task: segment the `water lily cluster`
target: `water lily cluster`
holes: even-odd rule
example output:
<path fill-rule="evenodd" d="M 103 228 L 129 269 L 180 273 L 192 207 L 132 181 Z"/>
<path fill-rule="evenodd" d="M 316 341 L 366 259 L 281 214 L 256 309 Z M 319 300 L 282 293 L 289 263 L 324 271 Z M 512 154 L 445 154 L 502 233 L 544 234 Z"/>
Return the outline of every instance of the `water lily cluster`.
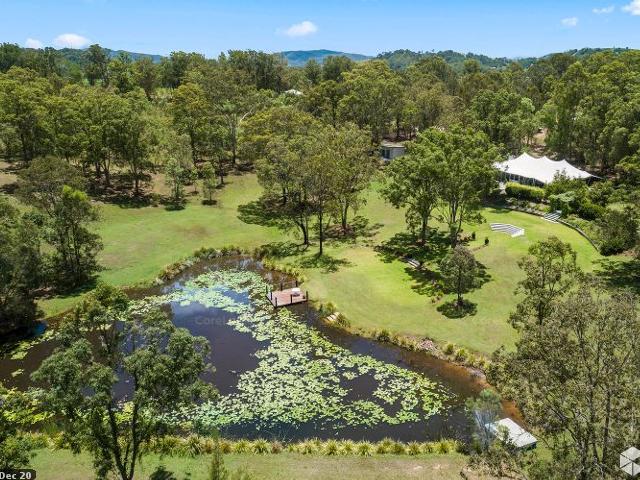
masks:
<path fill-rule="evenodd" d="M 441 411 L 447 394 L 440 385 L 415 372 L 363 355 L 356 354 L 331 342 L 320 332 L 286 309 L 275 311 L 265 296 L 266 282 L 255 272 L 230 269 L 211 271 L 177 285 L 174 290 L 162 295 L 148 297 L 132 304 L 133 313 L 168 304 L 184 306 L 196 302 L 207 308 L 216 309 L 232 314 L 228 324 L 238 331 L 251 334 L 262 345 L 255 355 L 258 360 L 257 368 L 239 374 L 237 386 L 233 393 L 222 396 L 215 401 L 189 407 L 175 412 L 171 420 L 177 422 L 192 422 L 220 428 L 231 425 L 251 424 L 256 428 L 268 429 L 276 425 L 297 425 L 310 422 L 321 427 L 330 423 L 334 428 L 344 426 L 371 426 L 382 423 L 393 424 L 421 421 Z M 359 381 L 372 386 L 365 396 L 353 386 Z"/>

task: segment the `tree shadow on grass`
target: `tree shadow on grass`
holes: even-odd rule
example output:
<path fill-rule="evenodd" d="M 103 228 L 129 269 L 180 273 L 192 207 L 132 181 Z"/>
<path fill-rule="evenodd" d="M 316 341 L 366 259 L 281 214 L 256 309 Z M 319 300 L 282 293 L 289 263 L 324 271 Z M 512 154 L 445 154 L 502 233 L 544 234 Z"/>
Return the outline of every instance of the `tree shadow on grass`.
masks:
<path fill-rule="evenodd" d="M 385 263 L 390 263 L 400 258 L 410 259 L 414 259 L 424 264 L 424 263 L 437 261 L 443 258 L 449 250 L 449 238 L 443 233 L 435 230 L 431 230 L 429 236 L 424 244 L 418 242 L 417 238 L 412 234 L 405 232 L 400 233 L 375 248 Z"/>
<path fill-rule="evenodd" d="M 360 239 L 364 239 L 366 243 L 370 244 L 371 239 L 378 233 L 383 224 L 379 223 L 370 224 L 369 220 L 365 217 L 361 216 L 356 216 L 351 221 L 346 232 L 343 231 L 341 225 L 333 225 L 326 230 L 326 239 L 336 244 L 354 244 Z"/>
<path fill-rule="evenodd" d="M 609 285 L 616 288 L 626 288 L 632 290 L 635 294 L 640 294 L 640 259 L 633 259 L 625 261 L 605 258 L 595 262 L 597 266 L 595 273 L 597 277 L 603 280 Z"/>
<path fill-rule="evenodd" d="M 267 199 L 260 199 L 240 206 L 238 208 L 238 218 L 245 223 L 263 226 L 283 228 L 287 221 L 276 211 L 278 210 L 271 207 L 271 200 Z"/>
<path fill-rule="evenodd" d="M 332 273 L 337 271 L 342 267 L 346 267 L 352 265 L 352 263 L 346 259 L 336 258 L 326 254 L 321 255 L 313 254 L 300 258 L 296 263 L 296 265 L 302 268 L 314 268 L 319 269 L 324 273 Z"/>
<path fill-rule="evenodd" d="M 283 242 L 273 242 L 260 246 L 259 250 L 262 255 L 270 258 L 279 259 L 300 255 L 308 250 L 308 246 L 290 241 L 285 241 Z"/>
<path fill-rule="evenodd" d="M 159 465 L 149 477 L 150 480 L 178 480 L 174 473 L 170 471 L 163 465 Z"/>
<path fill-rule="evenodd" d="M 477 312 L 477 305 L 474 303 L 464 299 L 463 298 L 461 306 L 457 303 L 457 299 L 453 299 L 453 300 L 446 302 L 441 305 L 437 307 L 437 311 L 441 313 L 448 318 L 455 319 L 463 318 L 467 316 L 474 316 Z"/>

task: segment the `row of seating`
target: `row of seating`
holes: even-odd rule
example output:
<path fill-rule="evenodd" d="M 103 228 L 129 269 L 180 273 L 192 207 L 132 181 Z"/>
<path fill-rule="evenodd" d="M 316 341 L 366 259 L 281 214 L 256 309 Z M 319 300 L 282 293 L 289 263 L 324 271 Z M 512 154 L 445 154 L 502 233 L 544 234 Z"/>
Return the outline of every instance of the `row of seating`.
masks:
<path fill-rule="evenodd" d="M 543 217 L 544 219 L 553 223 L 558 223 L 558 219 L 561 217 L 562 213 L 561 211 L 554 211 L 556 212 L 551 212 L 544 215 Z"/>
<path fill-rule="evenodd" d="M 513 237 L 523 236 L 525 232 L 524 229 L 510 224 L 493 223 L 490 224 L 491 230 L 505 233 L 509 234 Z"/>

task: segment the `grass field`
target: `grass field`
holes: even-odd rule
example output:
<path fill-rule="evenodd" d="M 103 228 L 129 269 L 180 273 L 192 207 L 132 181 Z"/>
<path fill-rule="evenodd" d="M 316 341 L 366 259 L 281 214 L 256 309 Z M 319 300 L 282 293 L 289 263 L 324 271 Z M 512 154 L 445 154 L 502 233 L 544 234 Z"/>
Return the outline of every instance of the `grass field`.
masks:
<path fill-rule="evenodd" d="M 437 480 L 460 479 L 459 473 L 466 462 L 466 457 L 458 454 L 438 455 L 421 455 L 413 457 L 389 455 L 369 457 L 335 457 L 284 453 L 276 455 L 230 454 L 224 456 L 225 467 L 230 471 L 243 468 L 256 480 L 304 479 L 309 480 L 354 480 L 359 479 L 378 480 L 395 480 L 414 479 Z M 38 480 L 85 480 L 94 476 L 90 458 L 84 454 L 75 456 L 66 450 L 54 450 L 43 449 L 38 451 L 31 465 L 36 471 Z M 168 478 L 199 480 L 206 480 L 210 458 L 206 456 L 192 458 L 170 457 L 160 458 L 154 455 L 145 458 L 136 478 L 145 479 L 161 464 L 174 473 L 176 477 L 161 477 Z"/>
<path fill-rule="evenodd" d="M 356 328 L 383 329 L 402 334 L 428 337 L 440 342 L 450 341 L 474 351 L 488 354 L 501 345 L 512 347 L 517 336 L 506 320 L 517 301 L 513 292 L 520 275 L 517 262 L 531 243 L 555 235 L 572 244 L 577 251 L 580 264 L 588 270 L 600 256 L 590 244 L 576 232 L 566 227 L 523 213 L 485 208 L 486 223 L 465 228 L 467 232 L 475 231 L 477 240 L 468 244 L 485 268 L 490 278 L 482 287 L 468 294 L 467 298 L 477 304 L 477 315 L 461 319 L 449 319 L 436 310 L 449 296 L 434 305 L 427 291 L 428 282 L 402 262 L 382 255 L 374 247 L 405 231 L 404 213 L 386 204 L 373 188 L 368 196 L 368 202 L 358 214 L 369 220 L 368 233 L 352 241 L 330 241 L 327 246 L 327 260 L 319 265 L 315 258 L 317 245 L 305 252 L 285 254 L 277 261 L 300 266 L 308 280 L 306 285 L 312 298 L 324 302 L 332 301 Z M 273 228 L 245 223 L 239 218 L 238 207 L 256 199 L 261 191 L 255 176 L 250 175 L 230 177 L 228 185 L 218 193 L 216 206 L 202 206 L 196 197 L 181 211 L 169 211 L 162 207 L 129 208 L 111 204 L 101 205 L 102 219 L 97 227 L 106 245 L 99 260 L 105 268 L 100 275 L 102 280 L 119 285 L 129 285 L 152 279 L 164 266 L 187 256 L 199 247 L 208 246 L 219 247 L 230 244 L 251 248 L 262 245 L 292 246 L 298 240 Z M 507 235 L 490 231 L 489 222 L 511 223 L 525 228 L 526 236 L 514 239 Z M 55 314 L 69 307 L 77 300 L 78 296 L 46 300 L 42 305 L 47 314 Z M 482 247 L 485 236 L 490 240 L 489 247 Z"/>

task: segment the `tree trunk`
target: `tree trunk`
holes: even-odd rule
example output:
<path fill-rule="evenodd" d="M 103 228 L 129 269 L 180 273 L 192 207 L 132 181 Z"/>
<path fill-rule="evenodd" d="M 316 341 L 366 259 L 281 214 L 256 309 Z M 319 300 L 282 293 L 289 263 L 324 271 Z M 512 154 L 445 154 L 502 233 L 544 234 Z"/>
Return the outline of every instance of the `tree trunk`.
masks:
<path fill-rule="evenodd" d="M 321 210 L 318 214 L 319 226 L 319 256 L 323 255 L 323 242 L 324 238 L 323 219 L 323 214 Z"/>
<path fill-rule="evenodd" d="M 347 202 L 346 201 L 341 212 L 341 223 L 343 234 L 347 235 L 348 221 L 348 210 L 349 206 Z"/>

